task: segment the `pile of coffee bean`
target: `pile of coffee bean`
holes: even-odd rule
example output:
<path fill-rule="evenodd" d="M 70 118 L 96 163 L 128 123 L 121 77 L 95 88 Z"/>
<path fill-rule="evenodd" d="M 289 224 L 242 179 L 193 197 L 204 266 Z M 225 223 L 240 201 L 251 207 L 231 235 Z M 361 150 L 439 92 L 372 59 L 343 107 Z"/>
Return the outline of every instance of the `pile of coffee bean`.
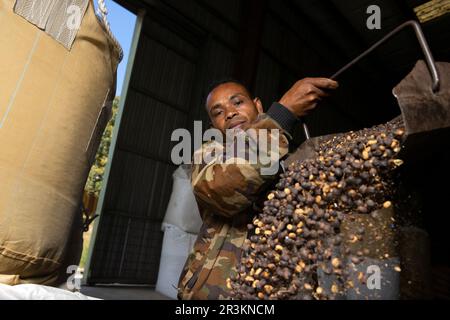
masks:
<path fill-rule="evenodd" d="M 275 190 L 269 193 L 263 209 L 248 226 L 250 236 L 244 244 L 242 257 L 236 275 L 229 279 L 227 285 L 231 291 L 233 299 L 334 299 L 345 290 L 345 279 L 331 283 L 329 289 L 319 286 L 318 273 L 344 278 L 345 267 L 338 249 L 343 241 L 340 226 L 346 215 L 358 214 L 368 214 L 376 210 L 392 206 L 393 172 L 403 161 L 397 158 L 405 138 L 405 131 L 401 118 L 390 122 L 370 128 L 335 136 L 318 144 L 315 157 L 291 164 L 281 176 Z M 363 249 L 359 256 L 354 256 L 351 261 L 356 264 L 362 261 L 364 254 Z M 365 230 L 357 230 L 355 238 L 362 236 Z"/>

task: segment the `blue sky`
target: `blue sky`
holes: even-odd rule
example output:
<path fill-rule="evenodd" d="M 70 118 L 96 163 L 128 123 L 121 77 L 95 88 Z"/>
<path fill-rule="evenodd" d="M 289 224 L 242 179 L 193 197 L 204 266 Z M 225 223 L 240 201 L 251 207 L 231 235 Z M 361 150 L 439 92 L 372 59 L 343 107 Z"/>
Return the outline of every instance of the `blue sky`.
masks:
<path fill-rule="evenodd" d="M 118 68 L 117 81 L 117 88 L 116 95 L 120 96 L 122 91 L 122 87 L 125 75 L 131 43 L 133 35 L 136 20 L 136 16 L 115 2 L 111 0 L 107 0 L 105 1 L 108 12 L 108 20 L 111 26 L 111 28 L 115 36 L 118 40 L 121 45 L 124 52 L 124 57 Z M 95 5 L 97 9 L 97 1 L 94 0 Z"/>

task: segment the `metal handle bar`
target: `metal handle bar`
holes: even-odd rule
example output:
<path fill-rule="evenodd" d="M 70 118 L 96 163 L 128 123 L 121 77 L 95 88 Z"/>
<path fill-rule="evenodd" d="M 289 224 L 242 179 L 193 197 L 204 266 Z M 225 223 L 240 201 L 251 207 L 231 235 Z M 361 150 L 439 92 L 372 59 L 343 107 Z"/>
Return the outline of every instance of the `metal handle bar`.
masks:
<path fill-rule="evenodd" d="M 417 39 L 420 45 L 426 61 L 432 80 L 432 92 L 437 93 L 440 87 L 440 80 L 433 56 L 430 49 L 419 23 L 414 20 L 409 20 L 397 27 L 382 38 L 361 54 L 347 64 L 331 76 L 331 79 L 335 79 L 345 71 L 354 65 L 367 55 L 372 52 L 378 47 L 400 31 L 409 26 L 413 27 Z M 301 119 L 303 128 L 306 138 L 306 139 L 310 139 L 309 131 L 307 126 L 303 119 Z"/>

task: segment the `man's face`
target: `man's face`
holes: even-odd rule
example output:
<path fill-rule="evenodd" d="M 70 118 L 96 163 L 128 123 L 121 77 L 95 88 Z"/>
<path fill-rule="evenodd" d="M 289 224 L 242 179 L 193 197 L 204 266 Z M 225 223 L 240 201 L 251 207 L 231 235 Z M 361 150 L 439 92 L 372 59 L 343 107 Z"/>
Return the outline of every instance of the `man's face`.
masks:
<path fill-rule="evenodd" d="M 207 98 L 206 104 L 207 110 L 213 126 L 224 133 L 228 129 L 238 128 L 246 125 L 252 122 L 257 118 L 258 114 L 263 112 L 262 104 L 258 98 L 252 100 L 246 88 L 239 84 L 231 82 L 228 82 L 220 85 L 210 92 Z"/>

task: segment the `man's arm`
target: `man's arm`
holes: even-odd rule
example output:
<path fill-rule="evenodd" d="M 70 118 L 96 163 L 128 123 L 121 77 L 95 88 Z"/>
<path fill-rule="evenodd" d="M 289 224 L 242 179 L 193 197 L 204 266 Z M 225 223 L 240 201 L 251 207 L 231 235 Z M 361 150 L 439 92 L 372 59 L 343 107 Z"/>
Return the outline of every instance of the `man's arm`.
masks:
<path fill-rule="evenodd" d="M 202 207 L 210 209 L 213 213 L 227 217 L 231 217 L 249 207 L 255 201 L 262 191 L 265 185 L 276 177 L 276 173 L 267 175 L 261 173 L 261 165 L 258 163 L 249 163 L 248 161 L 243 164 L 236 164 L 236 157 L 230 157 L 224 153 L 224 158 L 228 160 L 224 163 L 216 159 L 209 163 L 204 165 L 193 164 L 192 181 L 194 193 L 198 202 Z M 257 120 L 246 129 L 254 129 L 257 133 L 259 139 L 261 134 L 267 134 L 267 148 L 257 150 L 259 156 L 262 154 L 266 157 L 271 158 L 271 143 L 277 143 L 278 159 L 282 159 L 288 152 L 288 139 L 295 124 L 298 119 L 287 109 L 278 103 L 274 103 L 266 114 L 260 115 Z M 275 131 L 270 129 L 278 129 L 279 137 L 275 140 Z M 197 152 L 205 152 L 200 150 Z"/>

